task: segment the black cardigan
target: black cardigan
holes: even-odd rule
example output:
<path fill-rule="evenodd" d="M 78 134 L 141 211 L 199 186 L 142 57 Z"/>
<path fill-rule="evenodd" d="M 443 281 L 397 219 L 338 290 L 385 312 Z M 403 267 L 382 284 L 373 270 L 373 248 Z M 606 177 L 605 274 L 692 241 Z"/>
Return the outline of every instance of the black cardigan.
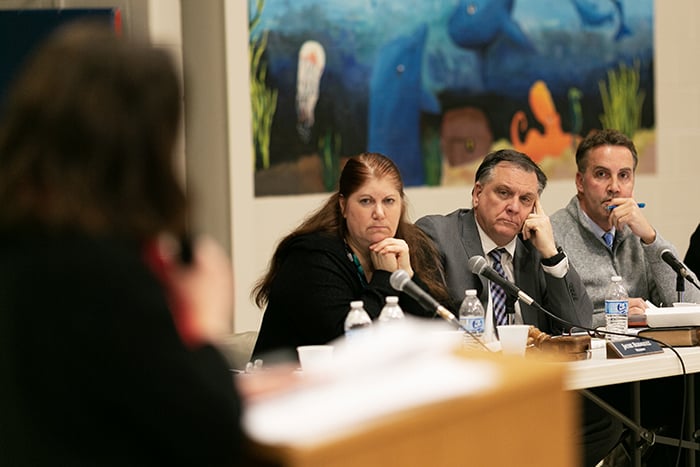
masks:
<path fill-rule="evenodd" d="M 258 339 L 253 355 L 264 358 L 265 352 L 286 349 L 294 359 L 296 346 L 327 343 L 344 334 L 344 321 L 349 310 L 351 301 L 362 300 L 366 310 L 372 319 L 377 318 L 385 302 L 385 296 L 398 295 L 403 312 L 418 316 L 433 317 L 433 311 L 426 311 L 410 297 L 393 289 L 389 281 L 391 273 L 376 269 L 369 284 L 365 287 L 361 281 L 355 265 L 347 253 L 343 240 L 336 236 L 318 233 L 312 233 L 295 238 L 283 253 L 281 266 L 272 284 Z"/>

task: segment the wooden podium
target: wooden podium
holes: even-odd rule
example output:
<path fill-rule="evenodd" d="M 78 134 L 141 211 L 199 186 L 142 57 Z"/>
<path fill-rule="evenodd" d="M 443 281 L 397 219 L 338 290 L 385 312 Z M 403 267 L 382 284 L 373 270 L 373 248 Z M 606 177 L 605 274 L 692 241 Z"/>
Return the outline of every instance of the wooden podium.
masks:
<path fill-rule="evenodd" d="M 268 445 L 250 441 L 250 451 L 255 465 L 300 467 L 441 466 L 547 467 L 578 466 L 580 458 L 576 432 L 579 418 L 578 394 L 564 389 L 565 366 L 529 358 L 508 358 L 493 354 L 463 353 L 464 358 L 485 359 L 497 369 L 500 381 L 493 390 L 429 404 L 402 411 L 350 430 L 344 435 L 330 441 L 308 445 Z"/>

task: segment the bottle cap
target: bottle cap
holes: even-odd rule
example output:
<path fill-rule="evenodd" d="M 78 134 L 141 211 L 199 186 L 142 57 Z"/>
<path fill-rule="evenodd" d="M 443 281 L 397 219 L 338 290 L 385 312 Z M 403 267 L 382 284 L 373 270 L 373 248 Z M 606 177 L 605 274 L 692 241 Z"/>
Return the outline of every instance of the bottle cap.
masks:
<path fill-rule="evenodd" d="M 622 280 L 621 276 L 612 276 L 611 279 L 614 282 L 618 282 Z"/>
<path fill-rule="evenodd" d="M 468 296 L 475 296 L 477 295 L 477 291 L 474 289 L 469 289 L 465 290 L 465 295 Z"/>
<path fill-rule="evenodd" d="M 363 301 L 359 300 L 357 301 L 351 301 L 350 305 L 352 309 L 353 308 L 359 308 L 363 307 Z"/>
<path fill-rule="evenodd" d="M 397 296 L 387 296 L 385 300 L 387 304 L 397 304 L 399 300 Z"/>

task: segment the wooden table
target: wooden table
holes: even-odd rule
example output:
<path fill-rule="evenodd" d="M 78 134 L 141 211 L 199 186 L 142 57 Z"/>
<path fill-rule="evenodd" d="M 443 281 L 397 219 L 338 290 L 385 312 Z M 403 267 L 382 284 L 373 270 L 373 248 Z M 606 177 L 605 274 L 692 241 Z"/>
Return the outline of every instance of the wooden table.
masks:
<path fill-rule="evenodd" d="M 405 410 L 348 429 L 343 435 L 317 443 L 266 444 L 251 440 L 250 445 L 253 457 L 270 465 L 301 467 L 410 466 L 487 466 L 554 467 L 579 465 L 580 456 L 576 436 L 579 418 L 577 393 L 565 390 L 566 366 L 527 359 L 475 353 L 463 356 L 483 360 L 497 370 L 497 383 L 492 389 L 476 394 L 469 394 Z M 397 388 L 396 391 L 410 391 L 410 388 Z M 319 407 L 309 407 L 310 411 L 323 409 Z"/>

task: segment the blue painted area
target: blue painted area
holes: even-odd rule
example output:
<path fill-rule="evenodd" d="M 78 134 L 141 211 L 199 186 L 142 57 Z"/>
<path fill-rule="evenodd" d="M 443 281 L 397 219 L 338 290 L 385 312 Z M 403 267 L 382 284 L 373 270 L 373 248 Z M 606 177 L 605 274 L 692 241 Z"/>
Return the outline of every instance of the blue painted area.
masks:
<path fill-rule="evenodd" d="M 572 0 L 575 7 L 583 22 L 587 25 L 599 26 L 605 23 L 612 22 L 615 18 L 615 12 L 611 0 L 602 1 L 594 0 Z"/>
<path fill-rule="evenodd" d="M 626 23 L 623 6 L 621 0 L 572 0 L 575 7 L 584 25 L 588 27 L 592 26 L 595 27 L 617 23 L 617 30 L 614 37 L 619 40 L 632 34 Z"/>
<path fill-rule="evenodd" d="M 437 111 L 436 103 L 425 96 L 421 84 L 422 61 L 427 33 L 427 28 L 424 24 L 409 35 L 400 37 L 384 45 L 378 53 L 370 79 L 369 100 L 368 151 L 383 153 L 390 157 L 401 169 L 404 184 L 408 186 L 424 184 L 425 174 L 420 141 L 420 116 L 422 103 L 430 101 L 432 110 Z"/>
<path fill-rule="evenodd" d="M 460 87 L 459 81 L 473 88 L 479 84 L 482 76 L 490 80 L 514 56 L 520 54 L 527 58 L 529 65 L 524 68 L 525 76 L 511 77 L 531 83 L 534 79 L 543 79 L 551 86 L 561 79 L 563 88 L 567 78 L 561 74 L 561 59 L 572 58 L 566 65 L 573 75 L 590 75 L 590 71 L 617 61 L 618 56 L 635 56 L 651 61 L 653 48 L 653 0 L 446 0 L 442 1 L 406 0 L 361 1 L 331 0 L 267 0 L 258 30 L 268 30 L 271 36 L 270 52 L 271 68 L 276 60 L 287 61 L 286 66 L 295 68 L 299 44 L 307 40 L 319 40 L 327 52 L 327 71 L 334 72 L 341 78 L 353 75 L 356 70 L 344 67 L 343 60 L 333 60 L 334 56 L 352 56 L 354 63 L 362 72 L 373 68 L 379 50 L 388 42 L 399 36 L 409 34 L 422 25 L 428 26 L 423 65 L 434 91 L 451 90 Z M 488 62 L 484 71 L 475 63 L 483 59 Z M 477 7 L 473 15 L 466 14 L 470 5 Z M 508 89 L 488 89 L 498 93 Z M 254 7 L 254 0 L 249 0 L 250 8 Z M 536 78 L 530 69 L 537 69 Z M 276 43 L 273 36 L 280 38 Z"/>
<path fill-rule="evenodd" d="M 531 42 L 511 16 L 513 8 L 513 0 L 460 0 L 448 22 L 448 29 L 451 39 L 460 47 L 468 49 L 483 49 L 492 44 L 500 35 L 505 35 L 516 44 L 526 50 L 533 52 L 534 48 Z"/>
<path fill-rule="evenodd" d="M 397 160 L 408 181 L 420 183 L 421 173 L 413 151 L 396 149 L 414 145 L 428 114 L 465 105 L 478 107 L 486 114 L 496 139 L 509 137 L 508 123 L 515 111 L 528 108 L 527 98 L 530 86 L 537 80 L 545 81 L 557 108 L 561 110 L 564 130 L 580 130 L 582 135 L 598 124 L 601 110 L 598 82 L 607 79 L 607 71 L 624 63 L 631 66 L 638 60 L 640 67 L 640 83 L 646 94 L 642 126 L 654 126 L 653 0 L 316 0 L 266 0 L 259 30 L 268 30 L 268 83 L 280 92 L 280 101 L 273 128 L 271 157 L 273 162 L 286 161 L 315 150 L 296 141 L 294 99 L 298 48 L 308 39 L 320 42 L 326 52 L 326 67 L 321 80 L 321 93 L 316 113 L 317 132 L 338 131 L 342 140 L 341 155 L 350 155 L 369 149 L 381 150 Z M 401 81 L 391 79 L 391 69 L 399 52 L 391 49 L 403 47 L 402 54 L 409 54 L 408 39 L 425 29 L 421 52 L 411 56 L 419 61 L 419 71 L 407 68 Z M 575 104 L 581 112 L 567 112 L 571 104 L 569 93 L 573 87 L 581 93 Z M 249 0 L 249 11 L 254 9 L 255 0 Z"/>

